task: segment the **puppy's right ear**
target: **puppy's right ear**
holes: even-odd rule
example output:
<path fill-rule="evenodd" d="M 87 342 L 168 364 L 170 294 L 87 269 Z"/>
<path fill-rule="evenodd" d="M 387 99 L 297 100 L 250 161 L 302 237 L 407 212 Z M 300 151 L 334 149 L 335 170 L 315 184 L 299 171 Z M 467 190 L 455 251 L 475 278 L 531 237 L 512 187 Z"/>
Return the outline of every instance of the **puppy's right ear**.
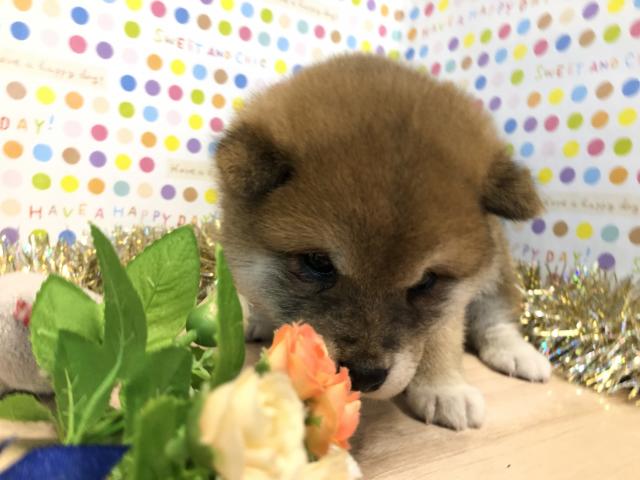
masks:
<path fill-rule="evenodd" d="M 485 181 L 481 197 L 481 201 L 486 211 L 510 220 L 520 221 L 531 219 L 543 210 L 542 202 L 539 197 L 529 170 L 513 161 L 509 157 L 500 156 L 490 166 L 487 179 Z"/>
<path fill-rule="evenodd" d="M 269 193 L 287 182 L 293 173 L 286 153 L 277 147 L 271 139 L 259 129 L 246 125 L 241 124 L 228 131 L 219 143 L 215 156 L 216 162 L 223 188 L 232 195 L 253 202 L 259 201 Z"/>

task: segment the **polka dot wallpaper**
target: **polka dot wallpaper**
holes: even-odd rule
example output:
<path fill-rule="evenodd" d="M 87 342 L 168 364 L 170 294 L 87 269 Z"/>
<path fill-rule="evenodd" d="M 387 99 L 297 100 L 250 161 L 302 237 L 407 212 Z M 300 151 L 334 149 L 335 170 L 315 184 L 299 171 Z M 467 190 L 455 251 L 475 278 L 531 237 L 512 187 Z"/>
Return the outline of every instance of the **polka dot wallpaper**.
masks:
<path fill-rule="evenodd" d="M 570 267 L 577 260 L 625 273 L 640 271 L 640 77 L 640 0 L 437 0 L 192 0 L 184 3 L 171 0 L 5 0 L 0 3 L 0 236 L 3 242 L 27 242 L 29 234 L 39 228 L 70 243 L 85 235 L 90 220 L 106 227 L 141 223 L 172 226 L 216 215 L 217 192 L 211 176 L 211 157 L 225 125 L 249 93 L 336 52 L 365 51 L 408 63 L 427 74 L 458 83 L 477 98 L 478 107 L 490 110 L 514 157 L 530 168 L 543 193 L 547 209 L 542 217 L 508 228 L 515 256 Z"/>

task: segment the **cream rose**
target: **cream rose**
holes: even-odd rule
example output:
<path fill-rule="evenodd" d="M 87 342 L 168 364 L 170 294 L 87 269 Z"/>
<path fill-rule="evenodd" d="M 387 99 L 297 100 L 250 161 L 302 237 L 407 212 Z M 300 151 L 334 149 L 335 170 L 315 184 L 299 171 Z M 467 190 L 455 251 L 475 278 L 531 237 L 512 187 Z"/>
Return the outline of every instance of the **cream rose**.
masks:
<path fill-rule="evenodd" d="M 298 472 L 308 463 L 304 446 L 304 407 L 286 375 L 278 372 L 268 373 L 261 377 L 251 369 L 247 369 L 235 380 L 212 391 L 206 398 L 199 421 L 201 442 L 213 449 L 215 471 L 226 480 L 244 480 L 297 479 Z"/>
<path fill-rule="evenodd" d="M 309 463 L 302 468 L 298 478 L 306 480 L 357 480 L 362 478 L 362 474 L 357 463 L 347 451 L 334 445 L 330 449 L 328 453 L 319 460 L 314 462 Z"/>

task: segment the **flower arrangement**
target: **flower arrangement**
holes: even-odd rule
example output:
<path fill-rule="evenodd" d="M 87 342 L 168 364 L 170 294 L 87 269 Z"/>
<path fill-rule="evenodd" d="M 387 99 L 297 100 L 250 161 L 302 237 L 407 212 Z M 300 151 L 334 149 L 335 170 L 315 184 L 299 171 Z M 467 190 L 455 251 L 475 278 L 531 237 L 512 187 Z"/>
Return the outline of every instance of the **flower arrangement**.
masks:
<path fill-rule="evenodd" d="M 307 324 L 284 325 L 276 333 L 273 343 L 254 367 L 244 367 L 245 359 L 242 311 L 221 247 L 216 246 L 216 286 L 207 299 L 196 307 L 200 268 L 198 245 L 191 227 L 178 228 L 155 242 L 124 267 L 110 242 L 98 228 L 91 229 L 104 291 L 103 302 L 99 304 L 72 283 L 52 274 L 42 285 L 34 303 L 29 324 L 33 354 L 39 366 L 50 379 L 55 393 L 55 408 L 53 412 L 32 395 L 12 394 L 0 399 L 0 418 L 16 421 L 53 421 L 58 434 L 59 444 L 34 449 L 3 473 L 9 478 L 34 478 L 38 476 L 74 479 L 104 478 L 149 479 L 346 479 L 361 478 L 357 465 L 348 452 L 348 441 L 359 424 L 360 394 L 352 391 L 347 369 L 336 369 L 320 336 Z"/>

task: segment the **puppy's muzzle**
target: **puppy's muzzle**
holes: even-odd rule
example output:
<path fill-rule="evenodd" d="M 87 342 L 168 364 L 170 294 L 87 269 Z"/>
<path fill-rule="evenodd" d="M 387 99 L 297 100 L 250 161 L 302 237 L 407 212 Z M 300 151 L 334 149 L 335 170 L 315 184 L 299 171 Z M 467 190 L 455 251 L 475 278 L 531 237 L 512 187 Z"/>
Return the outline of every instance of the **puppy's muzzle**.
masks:
<path fill-rule="evenodd" d="M 366 393 L 375 391 L 383 385 L 388 375 L 388 369 L 376 368 L 361 368 L 348 363 L 340 363 L 340 365 L 348 368 L 350 377 L 352 382 L 352 389 Z"/>

